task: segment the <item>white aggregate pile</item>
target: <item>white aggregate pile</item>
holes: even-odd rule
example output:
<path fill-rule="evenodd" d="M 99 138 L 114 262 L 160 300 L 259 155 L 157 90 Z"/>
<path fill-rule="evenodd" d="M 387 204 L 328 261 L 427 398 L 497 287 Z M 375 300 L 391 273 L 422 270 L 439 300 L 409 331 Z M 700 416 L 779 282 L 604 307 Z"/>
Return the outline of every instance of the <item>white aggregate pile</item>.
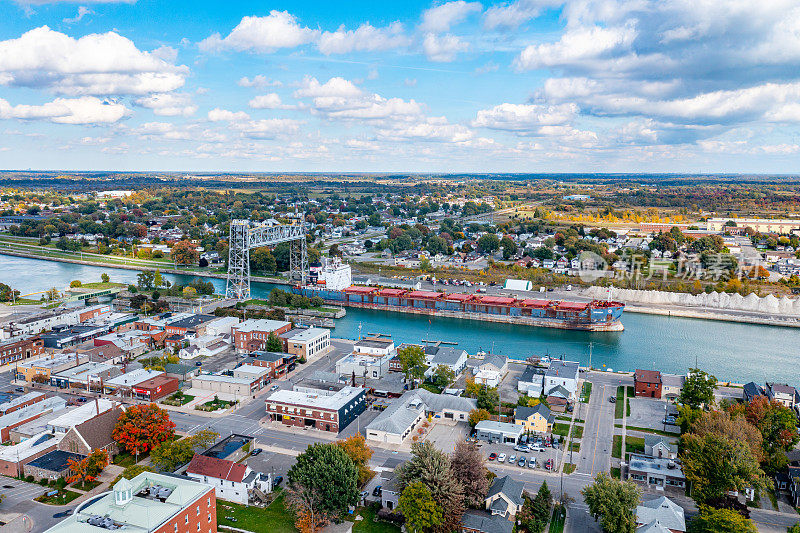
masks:
<path fill-rule="evenodd" d="M 785 296 L 778 298 L 771 294 L 764 297 L 760 297 L 752 293 L 745 297 L 738 294 L 719 293 L 713 292 L 709 294 L 703 293 L 697 295 L 649 290 L 642 290 L 611 288 L 611 299 L 623 302 L 637 303 L 655 305 L 664 305 L 713 308 L 725 310 L 734 310 L 783 315 L 800 315 L 800 298 L 790 298 Z M 591 286 L 584 292 L 588 296 L 602 301 L 609 297 L 608 288 L 596 286 Z"/>

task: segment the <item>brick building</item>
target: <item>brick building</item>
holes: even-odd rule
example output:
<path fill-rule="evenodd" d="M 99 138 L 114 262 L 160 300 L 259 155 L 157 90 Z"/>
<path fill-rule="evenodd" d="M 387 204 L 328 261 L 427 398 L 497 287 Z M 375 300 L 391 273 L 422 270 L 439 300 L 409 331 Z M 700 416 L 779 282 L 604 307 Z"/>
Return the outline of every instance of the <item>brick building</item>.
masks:
<path fill-rule="evenodd" d="M 118 452 L 118 447 L 111 435 L 116 424 L 123 411 L 122 407 L 114 407 L 82 423 L 75 425 L 63 435 L 57 447 L 59 450 L 86 455 L 97 449 L 103 449 L 108 452 L 110 457 Z"/>
<path fill-rule="evenodd" d="M 262 351 L 267 348 L 267 344 L 270 334 L 279 335 L 288 331 L 292 328 L 290 322 L 265 319 L 249 319 L 230 328 L 233 335 L 235 349 L 237 353 L 250 353 L 254 351 Z"/>
<path fill-rule="evenodd" d="M 26 337 L 16 337 L 8 340 L 0 341 L 0 365 L 5 365 L 14 362 L 23 361 L 44 353 L 44 343 L 40 336 L 28 336 Z"/>
<path fill-rule="evenodd" d="M 642 397 L 661 398 L 662 388 L 662 382 L 660 371 L 636 369 L 634 376 L 634 382 L 635 396 Z"/>
<path fill-rule="evenodd" d="M 115 484 L 112 491 L 78 505 L 73 514 L 46 531 L 50 533 L 74 533 L 104 529 L 116 529 L 141 533 L 217 533 L 216 498 L 212 486 L 179 476 L 144 472 L 130 480 L 122 479 Z"/>
<path fill-rule="evenodd" d="M 337 433 L 351 423 L 365 408 L 365 389 L 339 384 L 324 383 L 317 387 L 310 383 L 294 385 L 293 390 L 280 390 L 275 392 L 266 399 L 266 411 L 271 420 L 298 427 L 313 427 L 321 430 Z"/>
<path fill-rule="evenodd" d="M 296 356 L 287 353 L 271 352 L 260 352 L 251 352 L 251 356 L 247 359 L 246 364 L 261 367 L 265 367 L 270 369 L 270 377 L 274 379 L 282 376 L 293 369 L 295 364 Z"/>

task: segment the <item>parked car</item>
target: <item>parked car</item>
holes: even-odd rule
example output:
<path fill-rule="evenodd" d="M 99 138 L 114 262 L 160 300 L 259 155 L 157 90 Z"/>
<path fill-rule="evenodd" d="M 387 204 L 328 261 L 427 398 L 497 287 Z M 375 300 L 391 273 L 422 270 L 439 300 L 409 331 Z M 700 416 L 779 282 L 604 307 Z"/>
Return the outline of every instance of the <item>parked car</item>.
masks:
<path fill-rule="evenodd" d="M 545 463 L 545 468 L 548 470 L 552 470 L 554 465 L 554 463 L 553 459 L 548 459 Z"/>
<path fill-rule="evenodd" d="M 676 418 L 673 416 L 669 415 L 664 418 L 663 423 L 666 424 L 671 425 L 675 425 L 676 423 Z"/>
<path fill-rule="evenodd" d="M 531 448 L 530 449 L 531 452 L 545 452 L 545 448 L 543 446 L 539 445 L 540 446 L 535 446 Z"/>
<path fill-rule="evenodd" d="M 496 455 L 498 454 L 493 452 L 489 454 L 488 459 L 490 461 L 494 461 L 498 456 Z"/>
<path fill-rule="evenodd" d="M 497 458 L 498 462 L 505 462 L 506 458 L 506 454 L 501 452 Z"/>
<path fill-rule="evenodd" d="M 517 455 L 513 454 L 509 456 L 508 461 L 510 464 L 514 464 L 516 461 L 516 456 Z"/>
<path fill-rule="evenodd" d="M 53 515 L 53 518 L 61 518 L 69 516 L 73 513 L 73 509 L 69 509 L 64 511 L 58 512 Z"/>
<path fill-rule="evenodd" d="M 609 402 L 614 403 L 616 403 L 617 399 L 616 396 L 610 396 L 609 398 Z"/>
<path fill-rule="evenodd" d="M 523 467 L 526 465 L 526 461 L 527 461 L 525 456 L 520 456 L 520 457 L 517 464 L 519 465 L 517 466 Z"/>
<path fill-rule="evenodd" d="M 24 388 L 22 387 L 16 387 L 14 390 L 17 392 L 25 392 Z"/>
<path fill-rule="evenodd" d="M 270 391 L 275 391 L 279 389 L 280 388 L 279 385 L 272 385 L 274 386 L 270 387 Z"/>
<path fill-rule="evenodd" d="M 251 451 L 251 456 L 256 456 L 262 453 L 263 449 L 259 448 L 256 448 Z"/>
<path fill-rule="evenodd" d="M 372 494 L 376 497 L 380 497 L 382 493 L 382 487 L 383 486 L 379 485 L 375 487 Z"/>
<path fill-rule="evenodd" d="M 276 488 L 278 486 L 282 483 L 283 479 L 283 476 L 279 475 L 274 478 L 273 484 Z"/>
<path fill-rule="evenodd" d="M 532 469 L 536 467 L 537 463 L 537 461 L 535 457 L 530 457 L 528 463 L 528 467 Z"/>
<path fill-rule="evenodd" d="M 514 447 L 514 449 L 515 451 L 526 452 L 528 451 L 528 446 L 524 444 L 519 444 Z"/>
<path fill-rule="evenodd" d="M 195 366 L 200 367 L 202 366 L 202 362 L 201 361 L 197 361 L 195 364 Z"/>

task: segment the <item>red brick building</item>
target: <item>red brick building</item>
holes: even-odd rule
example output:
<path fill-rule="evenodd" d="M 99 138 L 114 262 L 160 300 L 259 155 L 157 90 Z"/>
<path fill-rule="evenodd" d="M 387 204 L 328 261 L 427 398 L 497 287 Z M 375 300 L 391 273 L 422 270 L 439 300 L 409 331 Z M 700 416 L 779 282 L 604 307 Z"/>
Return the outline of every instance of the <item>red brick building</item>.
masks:
<path fill-rule="evenodd" d="M 646 370 L 636 369 L 634 376 L 634 380 L 635 396 L 642 397 L 661 398 L 662 388 L 662 381 L 660 372 L 653 370 Z"/>
<path fill-rule="evenodd" d="M 291 330 L 291 322 L 262 319 L 249 319 L 232 327 L 231 329 L 233 336 L 235 350 L 239 353 L 249 353 L 255 351 L 262 351 L 267 349 L 267 344 L 270 334 L 279 335 Z"/>
<path fill-rule="evenodd" d="M 44 353 L 44 341 L 38 336 L 30 336 L 23 338 L 14 338 L 0 342 L 0 365 L 5 365 L 14 362 L 22 361 L 39 355 Z"/>
<path fill-rule="evenodd" d="M 134 385 L 131 389 L 135 396 L 142 399 L 146 399 L 151 401 L 155 401 L 173 393 L 177 391 L 179 387 L 179 379 L 173 378 L 163 375 L 155 377 Z"/>

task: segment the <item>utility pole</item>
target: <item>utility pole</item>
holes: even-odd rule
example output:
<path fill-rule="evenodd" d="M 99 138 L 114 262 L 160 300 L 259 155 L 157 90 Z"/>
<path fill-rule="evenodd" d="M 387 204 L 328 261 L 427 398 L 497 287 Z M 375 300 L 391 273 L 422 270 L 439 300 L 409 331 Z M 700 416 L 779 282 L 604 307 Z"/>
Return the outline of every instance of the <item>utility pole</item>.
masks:
<path fill-rule="evenodd" d="M 589 370 L 593 369 L 592 368 L 592 362 L 591 364 L 592 358 L 592 354 L 593 342 L 589 342 Z"/>

